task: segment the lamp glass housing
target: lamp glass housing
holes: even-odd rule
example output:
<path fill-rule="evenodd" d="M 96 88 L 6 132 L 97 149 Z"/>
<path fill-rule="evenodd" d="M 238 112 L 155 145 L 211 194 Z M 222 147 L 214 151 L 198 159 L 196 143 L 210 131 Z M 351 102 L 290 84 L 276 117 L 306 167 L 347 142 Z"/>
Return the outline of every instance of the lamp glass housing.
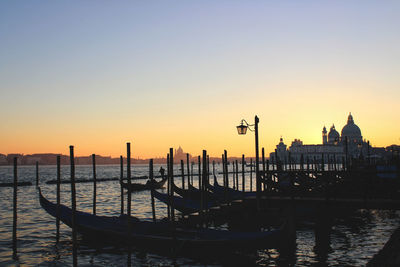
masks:
<path fill-rule="evenodd" d="M 238 126 L 237 125 L 237 130 L 239 135 L 245 135 L 247 131 L 248 126 L 242 124 Z"/>

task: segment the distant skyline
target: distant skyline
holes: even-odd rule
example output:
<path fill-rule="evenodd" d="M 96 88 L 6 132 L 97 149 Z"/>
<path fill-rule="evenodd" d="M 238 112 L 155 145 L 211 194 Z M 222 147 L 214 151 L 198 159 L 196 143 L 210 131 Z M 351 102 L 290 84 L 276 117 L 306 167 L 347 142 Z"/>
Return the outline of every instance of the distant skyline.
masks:
<path fill-rule="evenodd" d="M 126 142 L 132 142 L 132 158 L 165 157 L 170 147 L 183 149 L 195 156 L 205 148 L 211 156 L 220 156 L 226 148 L 229 156 L 254 155 L 254 133 L 239 137 L 235 128 L 243 118 L 252 123 L 256 114 L 260 119 L 260 147 L 265 147 L 267 155 L 273 150 L 282 135 L 287 144 L 297 137 L 307 144 L 321 143 L 322 126 L 330 127 L 334 123 L 338 131 L 346 124 L 347 116 L 351 111 L 364 136 L 374 146 L 387 146 L 400 143 L 400 1 L 287 1 L 119 1 L 0 1 L 0 121 L 0 153 L 55 153 L 68 154 L 68 145 L 74 145 L 76 156 L 95 154 L 115 156 L 126 155 Z"/>

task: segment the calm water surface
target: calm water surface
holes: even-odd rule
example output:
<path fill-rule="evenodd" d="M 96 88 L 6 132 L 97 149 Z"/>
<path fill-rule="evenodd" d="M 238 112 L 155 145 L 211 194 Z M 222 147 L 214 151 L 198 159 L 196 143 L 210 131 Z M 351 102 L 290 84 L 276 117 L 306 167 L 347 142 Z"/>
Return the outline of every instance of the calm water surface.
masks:
<path fill-rule="evenodd" d="M 186 258 L 173 259 L 168 256 L 138 251 L 132 251 L 132 266 L 166 266 L 170 265 L 211 266 L 249 266 L 253 265 L 266 266 L 288 266 L 292 265 L 301 266 L 364 266 L 372 256 L 381 249 L 395 229 L 399 226 L 400 218 L 399 213 L 388 211 L 359 211 L 347 217 L 335 220 L 331 236 L 331 243 L 332 251 L 325 255 L 318 255 L 314 250 L 314 231 L 312 227 L 302 226 L 297 230 L 296 250 L 288 255 L 274 249 L 264 250 L 259 250 L 253 253 L 225 255 L 210 259 L 203 255 L 199 255 L 200 259 Z M 18 188 L 18 261 L 13 261 L 12 256 L 12 208 L 13 188 L 0 188 L 0 266 L 72 266 L 72 256 L 71 229 L 61 223 L 61 235 L 59 245 L 55 241 L 55 219 L 46 213 L 39 205 L 37 188 L 33 186 Z M 80 266 L 128 266 L 128 253 L 124 248 L 112 247 L 99 247 L 79 238 L 78 262 Z M 120 187 L 117 181 L 98 183 L 97 192 L 97 215 L 119 216 L 120 211 Z M 145 220 L 151 220 L 150 191 L 145 191 L 132 194 L 132 211 L 133 215 Z M 40 166 L 40 185 L 45 196 L 52 201 L 56 199 L 55 190 L 57 185 L 47 185 L 45 181 L 56 179 L 56 166 Z M 92 212 L 92 184 L 88 183 L 76 184 L 77 196 L 77 209 L 88 212 Z M 119 177 L 119 166 L 97 166 L 97 178 Z M 18 171 L 19 181 L 28 181 L 35 182 L 35 166 L 19 166 Z M 13 182 L 13 167 L 3 165 L 0 169 L 0 182 Z M 76 178 L 92 178 L 92 166 L 76 166 Z M 70 205 L 70 184 L 62 184 L 61 189 L 61 200 L 63 204 Z M 133 176 L 148 175 L 148 167 L 143 165 L 133 165 L 132 170 Z M 156 201 L 156 212 L 158 219 L 166 216 L 166 206 Z M 70 176 L 69 166 L 62 166 L 62 179 L 68 180 Z M 246 186 L 249 190 L 249 174 L 246 174 Z M 175 173 L 180 173 L 179 166 L 175 166 Z M 155 165 L 155 170 L 159 169 L 160 165 Z M 181 179 L 176 179 L 178 186 Z"/>

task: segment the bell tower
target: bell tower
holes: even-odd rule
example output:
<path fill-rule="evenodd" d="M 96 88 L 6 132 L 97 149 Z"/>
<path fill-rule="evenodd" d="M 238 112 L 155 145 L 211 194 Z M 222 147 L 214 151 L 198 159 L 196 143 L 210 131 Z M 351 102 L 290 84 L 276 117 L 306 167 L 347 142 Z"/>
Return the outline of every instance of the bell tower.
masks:
<path fill-rule="evenodd" d="M 324 125 L 322 132 L 322 137 L 324 146 L 326 143 L 327 145 L 328 140 L 327 139 L 327 131 L 325 126 Z"/>

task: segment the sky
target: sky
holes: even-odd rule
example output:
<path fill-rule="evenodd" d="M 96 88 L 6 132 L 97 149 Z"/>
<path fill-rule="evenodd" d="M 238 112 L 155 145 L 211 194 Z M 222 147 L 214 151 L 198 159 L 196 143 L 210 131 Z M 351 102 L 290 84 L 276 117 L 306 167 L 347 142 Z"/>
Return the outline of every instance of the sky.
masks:
<path fill-rule="evenodd" d="M 264 147 L 267 153 L 273 151 L 281 136 L 288 145 L 295 137 L 307 144 L 320 144 L 322 127 L 334 124 L 339 133 L 347 121 L 347 115 L 351 112 L 365 139 L 370 141 L 373 146 L 386 146 L 400 143 L 400 1 L 343 0 L 333 1 L 244 1 L 49 1 L 0 1 L 0 153 L 57 153 L 68 154 L 69 145 L 75 145 L 75 155 L 96 154 L 115 157 L 126 154 L 126 142 L 132 142 L 132 158 L 164 157 L 171 148 L 181 148 L 194 155 L 201 155 L 203 148 L 212 156 L 220 156 L 226 148 L 229 156 L 254 155 L 254 133 L 239 137 L 235 128 L 243 118 L 251 124 L 257 114 L 259 118 L 260 147 Z"/>

